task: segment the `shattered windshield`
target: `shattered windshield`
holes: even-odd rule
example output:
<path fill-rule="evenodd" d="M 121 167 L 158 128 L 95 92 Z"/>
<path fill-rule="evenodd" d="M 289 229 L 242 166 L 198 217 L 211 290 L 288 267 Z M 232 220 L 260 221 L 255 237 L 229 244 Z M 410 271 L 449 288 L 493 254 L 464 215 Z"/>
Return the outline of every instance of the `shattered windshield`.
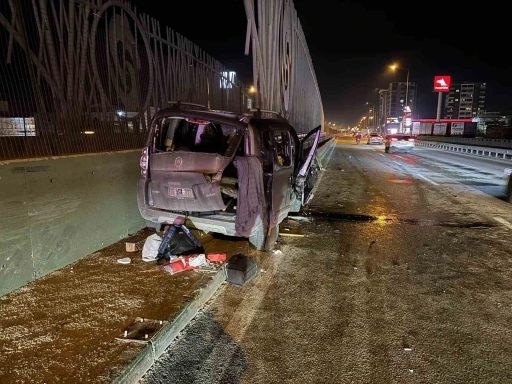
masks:
<path fill-rule="evenodd" d="M 155 134 L 155 151 L 160 152 L 185 151 L 209 153 L 214 153 L 226 156 L 230 156 L 232 152 L 236 150 L 241 140 L 241 129 L 237 126 L 210 121 L 179 117 L 166 117 L 157 121 L 154 126 Z"/>

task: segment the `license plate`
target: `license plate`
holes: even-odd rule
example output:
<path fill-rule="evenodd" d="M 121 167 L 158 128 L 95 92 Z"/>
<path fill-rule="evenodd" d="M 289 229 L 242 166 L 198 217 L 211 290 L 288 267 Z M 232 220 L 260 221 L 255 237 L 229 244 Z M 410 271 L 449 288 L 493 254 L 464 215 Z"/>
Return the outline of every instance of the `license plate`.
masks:
<path fill-rule="evenodd" d="M 180 188 L 170 187 L 169 190 L 169 195 L 170 197 L 183 198 L 194 198 L 193 193 L 191 188 Z"/>

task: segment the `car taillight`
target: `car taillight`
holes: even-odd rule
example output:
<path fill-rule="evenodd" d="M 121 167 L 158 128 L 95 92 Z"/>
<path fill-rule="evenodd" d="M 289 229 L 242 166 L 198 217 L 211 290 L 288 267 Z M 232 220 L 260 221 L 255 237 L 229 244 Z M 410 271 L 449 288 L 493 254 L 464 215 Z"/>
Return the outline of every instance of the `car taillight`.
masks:
<path fill-rule="evenodd" d="M 141 176 L 146 177 L 147 177 L 148 159 L 148 155 L 149 151 L 148 147 L 144 147 L 146 148 L 143 148 L 142 153 L 140 160 Z"/>
<path fill-rule="evenodd" d="M 399 141 L 397 140 L 399 139 L 395 138 L 390 139 L 393 141 Z"/>
<path fill-rule="evenodd" d="M 413 138 L 409 138 L 408 141 L 413 142 L 416 140 Z"/>

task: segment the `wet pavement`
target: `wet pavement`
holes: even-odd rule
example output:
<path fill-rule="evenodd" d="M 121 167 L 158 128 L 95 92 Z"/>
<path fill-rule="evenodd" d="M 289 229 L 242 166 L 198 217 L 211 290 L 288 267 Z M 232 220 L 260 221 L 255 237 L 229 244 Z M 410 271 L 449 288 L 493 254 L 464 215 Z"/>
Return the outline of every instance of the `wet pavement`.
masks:
<path fill-rule="evenodd" d="M 353 139 L 340 141 L 323 175 L 315 196 L 297 223 L 307 237 L 283 238 L 280 253 L 262 261 L 260 276 L 241 288 L 225 285 L 143 379 L 145 383 L 512 383 L 512 206 L 498 198 L 504 182 L 500 177 L 506 163 L 455 155 L 417 147 L 414 155 L 387 155 L 380 146 L 353 145 Z M 492 190 L 481 189 L 481 183 L 494 185 Z"/>

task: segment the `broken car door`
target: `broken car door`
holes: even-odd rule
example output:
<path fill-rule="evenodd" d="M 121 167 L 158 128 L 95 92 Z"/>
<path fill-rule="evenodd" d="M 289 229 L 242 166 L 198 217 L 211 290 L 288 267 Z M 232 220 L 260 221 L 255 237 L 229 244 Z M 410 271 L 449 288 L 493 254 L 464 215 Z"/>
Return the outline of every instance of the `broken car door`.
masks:
<path fill-rule="evenodd" d="M 301 141 L 299 151 L 299 163 L 296 169 L 297 174 L 296 175 L 294 188 L 297 194 L 297 197 L 300 201 L 302 205 L 307 202 L 311 194 L 314 184 L 316 180 L 312 180 L 311 176 L 312 176 L 314 157 L 316 156 L 316 151 L 318 147 L 321 131 L 321 126 L 318 127 L 309 132 Z"/>
<path fill-rule="evenodd" d="M 292 139 L 289 126 L 273 127 L 268 133 L 271 137 L 273 145 L 273 154 L 272 181 L 272 196 L 270 222 L 270 227 L 273 227 L 283 220 L 288 214 L 290 206 L 290 193 L 294 167 L 295 147 L 295 143 Z"/>

